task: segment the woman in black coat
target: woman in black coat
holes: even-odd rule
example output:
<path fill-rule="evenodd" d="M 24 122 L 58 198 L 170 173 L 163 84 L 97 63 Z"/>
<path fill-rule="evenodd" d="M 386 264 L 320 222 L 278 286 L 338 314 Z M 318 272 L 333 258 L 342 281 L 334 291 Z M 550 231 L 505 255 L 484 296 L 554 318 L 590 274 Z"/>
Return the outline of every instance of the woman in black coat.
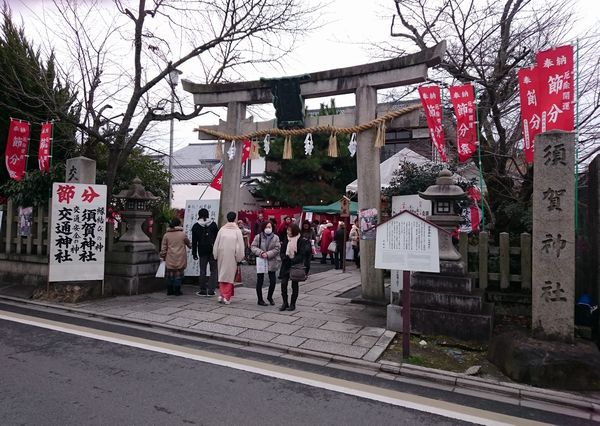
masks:
<path fill-rule="evenodd" d="M 280 270 L 281 286 L 281 291 L 283 302 L 280 311 L 290 310 L 291 311 L 295 310 L 295 305 L 298 297 L 299 289 L 299 285 L 298 281 L 292 281 L 292 294 L 290 303 L 288 305 L 288 281 L 290 281 L 290 270 L 293 265 L 299 264 L 304 265 L 307 260 L 310 260 L 311 252 L 311 248 L 310 243 L 300 237 L 300 230 L 297 224 L 292 224 L 287 227 L 287 241 L 282 242 L 281 249 L 282 266 Z"/>

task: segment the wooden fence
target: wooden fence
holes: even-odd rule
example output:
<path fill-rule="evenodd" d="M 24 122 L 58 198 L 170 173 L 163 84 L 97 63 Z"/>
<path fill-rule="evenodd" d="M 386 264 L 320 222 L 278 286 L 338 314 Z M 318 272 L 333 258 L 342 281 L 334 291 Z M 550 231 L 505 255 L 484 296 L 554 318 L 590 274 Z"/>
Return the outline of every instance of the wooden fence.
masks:
<path fill-rule="evenodd" d="M 483 290 L 493 286 L 501 289 L 505 289 L 518 287 L 522 290 L 530 290 L 532 279 L 532 242 L 530 234 L 523 232 L 520 236 L 520 246 L 510 247 L 509 233 L 500 233 L 499 237 L 498 246 L 490 246 L 489 241 L 489 232 L 480 232 L 477 244 L 469 244 L 469 238 L 467 234 L 461 233 L 459 239 L 459 251 L 472 278 L 476 279 L 477 287 Z M 490 272 L 491 259 L 497 263 L 497 272 Z M 511 271 L 511 264 L 519 266 L 517 271 Z M 490 285 L 493 281 L 497 285 Z"/>
<path fill-rule="evenodd" d="M 8 200 L 5 210 L 3 210 L 3 219 L 1 224 L 2 228 L 0 234 L 0 253 L 4 254 L 5 258 L 13 256 L 32 256 L 36 257 L 47 258 L 48 254 L 48 233 L 49 215 L 47 207 L 35 207 L 33 210 L 30 223 L 28 224 L 29 230 L 29 235 L 25 236 L 21 235 L 20 219 L 17 207 L 13 205 L 12 201 Z"/>

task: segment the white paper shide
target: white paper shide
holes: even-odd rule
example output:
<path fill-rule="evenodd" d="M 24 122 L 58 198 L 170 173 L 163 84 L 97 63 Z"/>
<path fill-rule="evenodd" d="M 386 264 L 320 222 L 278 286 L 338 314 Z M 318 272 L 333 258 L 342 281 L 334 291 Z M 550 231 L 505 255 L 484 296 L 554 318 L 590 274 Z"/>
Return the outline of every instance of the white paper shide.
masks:
<path fill-rule="evenodd" d="M 106 215 L 107 190 L 105 185 L 64 183 L 53 183 L 49 267 L 49 281 L 75 281 L 104 280 Z"/>

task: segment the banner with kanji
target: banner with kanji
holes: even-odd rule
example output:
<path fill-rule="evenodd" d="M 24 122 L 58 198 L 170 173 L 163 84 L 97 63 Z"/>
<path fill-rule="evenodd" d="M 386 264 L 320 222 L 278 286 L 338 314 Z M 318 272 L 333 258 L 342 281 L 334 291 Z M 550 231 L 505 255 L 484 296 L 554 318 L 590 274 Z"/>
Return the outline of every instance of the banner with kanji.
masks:
<path fill-rule="evenodd" d="M 29 140 L 30 132 L 30 127 L 28 122 L 11 119 L 9 129 L 8 138 L 6 143 L 5 158 L 6 167 L 10 178 L 19 181 L 24 177 L 26 169 L 26 164 Z"/>
<path fill-rule="evenodd" d="M 50 157 L 52 138 L 52 122 L 47 122 L 42 124 L 41 129 L 40 136 L 40 140 L 38 154 L 38 160 L 39 170 L 43 172 L 50 172 Z"/>
<path fill-rule="evenodd" d="M 522 130 L 524 143 L 523 146 L 526 163 L 530 164 L 533 163 L 534 151 L 534 144 L 535 136 L 541 132 L 541 118 L 539 112 L 538 101 L 539 75 L 539 70 L 536 66 L 531 68 L 523 68 L 518 71 L 518 76 L 520 96 L 521 110 Z"/>
<path fill-rule="evenodd" d="M 213 179 L 209 186 L 221 192 L 222 184 L 223 168 L 221 167 Z M 243 151 L 241 161 L 242 164 L 247 161 L 250 155 L 251 147 L 251 141 L 247 139 L 243 141 Z"/>
<path fill-rule="evenodd" d="M 54 183 L 52 191 L 52 204 L 49 264 L 49 281 L 69 281 L 104 280 L 106 212 L 107 190 L 105 185 L 61 183 Z"/>
<path fill-rule="evenodd" d="M 474 99 L 474 90 L 472 84 L 465 84 L 465 85 L 449 87 L 450 96 L 453 106 L 457 122 L 456 127 L 457 132 L 456 136 L 456 140 L 459 157 L 459 162 L 466 162 L 473 154 L 477 149 L 476 109 Z"/>
<path fill-rule="evenodd" d="M 542 132 L 553 130 L 574 131 L 574 107 L 575 97 L 573 46 L 567 45 L 537 53 L 536 58 L 537 67 L 539 71 L 538 100 L 541 119 Z"/>
<path fill-rule="evenodd" d="M 440 87 L 436 85 L 429 86 L 422 86 L 418 88 L 418 90 L 431 136 L 432 142 L 439 153 L 443 162 L 447 162 L 447 159 L 444 144 L 444 134 L 442 124 L 442 108 Z"/>

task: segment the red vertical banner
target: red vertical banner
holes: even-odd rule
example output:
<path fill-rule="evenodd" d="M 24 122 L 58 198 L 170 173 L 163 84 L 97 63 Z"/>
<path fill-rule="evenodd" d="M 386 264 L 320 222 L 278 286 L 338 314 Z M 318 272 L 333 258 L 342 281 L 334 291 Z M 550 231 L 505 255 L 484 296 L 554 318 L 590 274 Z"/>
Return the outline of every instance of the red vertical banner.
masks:
<path fill-rule="evenodd" d="M 530 68 L 523 68 L 518 71 L 518 76 L 520 96 L 522 127 L 525 160 L 527 164 L 533 163 L 534 153 L 534 144 L 535 136 L 541 132 L 541 119 L 538 100 L 539 80 L 540 75 L 538 66 Z"/>
<path fill-rule="evenodd" d="M 537 53 L 536 60 L 539 71 L 539 94 L 538 98 L 541 120 L 542 132 L 553 130 L 574 131 L 574 105 L 575 99 L 573 46 L 567 45 Z"/>
<path fill-rule="evenodd" d="M 223 171 L 222 166 L 213 179 L 209 186 L 215 189 L 220 191 L 222 186 L 222 181 Z M 242 164 L 247 161 L 250 155 L 251 147 L 251 141 L 247 139 L 243 141 L 243 151 L 241 161 Z"/>
<path fill-rule="evenodd" d="M 477 148 L 476 106 L 475 108 L 474 89 L 470 83 L 465 85 L 449 87 L 450 96 L 456 116 L 457 140 L 457 147 L 460 162 L 465 162 L 474 154 Z"/>
<path fill-rule="evenodd" d="M 10 177 L 18 181 L 22 179 L 25 174 L 26 168 L 26 158 L 28 149 L 30 129 L 29 123 L 27 122 L 11 119 L 5 153 L 5 164 Z"/>
<path fill-rule="evenodd" d="M 41 129 L 38 156 L 38 160 L 39 170 L 46 173 L 50 171 L 50 157 L 52 138 L 52 122 L 42 123 Z"/>
<path fill-rule="evenodd" d="M 439 86 L 435 85 L 430 86 L 422 86 L 418 88 L 418 90 L 430 132 L 432 142 L 438 151 L 443 162 L 447 162 L 444 144 L 444 134 L 442 124 L 442 114 L 441 95 Z"/>

